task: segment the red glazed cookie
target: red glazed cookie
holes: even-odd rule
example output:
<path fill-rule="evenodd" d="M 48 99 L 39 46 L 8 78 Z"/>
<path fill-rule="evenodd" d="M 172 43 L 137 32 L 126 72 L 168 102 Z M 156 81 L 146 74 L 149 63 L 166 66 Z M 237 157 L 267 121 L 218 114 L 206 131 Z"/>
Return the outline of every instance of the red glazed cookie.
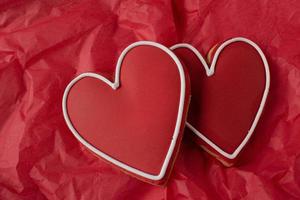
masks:
<path fill-rule="evenodd" d="M 180 62 L 173 52 L 161 45 L 153 42 L 142 41 L 134 43 L 126 48 L 120 56 L 116 68 L 114 81 L 95 73 L 84 73 L 72 80 L 66 88 L 63 99 L 63 113 L 68 126 L 74 135 L 83 145 L 103 159 L 130 174 L 144 181 L 156 184 L 164 184 L 168 178 L 179 148 L 183 133 L 190 93 L 189 80 Z"/>
<path fill-rule="evenodd" d="M 270 80 L 269 69 L 267 61 L 261 49 L 253 42 L 244 38 L 233 38 L 215 47 L 210 51 L 208 64 L 195 48 L 188 44 L 177 44 L 171 48 L 175 53 L 185 64 L 190 74 L 192 94 L 191 104 L 187 121 L 187 125 L 194 134 L 197 143 L 201 145 L 204 149 L 215 156 L 226 165 L 231 165 L 250 138 L 257 124 L 263 110 L 269 90 Z"/>

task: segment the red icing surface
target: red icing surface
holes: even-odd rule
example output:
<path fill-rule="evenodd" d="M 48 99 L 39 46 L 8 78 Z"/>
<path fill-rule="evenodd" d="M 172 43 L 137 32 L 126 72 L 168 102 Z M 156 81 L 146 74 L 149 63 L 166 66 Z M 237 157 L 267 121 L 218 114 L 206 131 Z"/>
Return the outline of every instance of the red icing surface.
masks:
<path fill-rule="evenodd" d="M 115 90 L 111 88 L 108 84 L 98 79 L 90 77 L 83 78 L 74 84 L 68 94 L 67 107 L 68 113 L 74 127 L 81 136 L 92 145 L 101 151 L 113 158 L 134 168 L 153 175 L 158 175 L 168 152 L 175 129 L 179 108 L 181 85 L 179 70 L 173 59 L 166 53 L 156 47 L 150 46 L 138 46 L 129 51 L 124 58 L 121 67 L 120 76 L 120 87 Z M 184 124 L 185 114 L 182 121 L 179 125 Z M 177 140 L 181 141 L 181 133 Z M 188 89 L 186 95 L 189 96 Z"/>
<path fill-rule="evenodd" d="M 80 1 L 25 1 L 5 0 L 0 2 L 0 175 L 0 198 L 5 200 L 34 199 L 103 199 L 107 200 L 134 199 L 181 199 L 300 199 L 300 193 L 300 69 L 299 46 L 300 25 L 299 1 L 280 1 L 276 0 L 254 1 L 233 0 L 229 1 L 194 0 L 160 1 L 98 1 L 91 0 Z M 262 48 L 269 62 L 271 75 L 271 85 L 268 100 L 260 122 L 253 137 L 240 156 L 239 162 L 234 167 L 226 168 L 185 137 L 168 184 L 165 188 L 151 185 L 126 175 L 95 156 L 77 141 L 67 127 L 62 116 L 61 100 L 66 85 L 78 74 L 88 71 L 112 74 L 118 57 L 127 45 L 138 40 L 153 40 L 168 46 L 181 42 L 189 42 L 203 53 L 208 52 L 211 47 L 221 41 L 238 36 L 242 36 L 253 40 Z"/>
<path fill-rule="evenodd" d="M 220 148 L 229 154 L 233 153 L 245 138 L 253 122 L 259 108 L 265 88 L 266 83 L 265 72 L 265 68 L 261 57 L 254 47 L 243 42 L 234 42 L 225 47 L 219 55 L 215 68 L 215 72 L 212 76 L 208 77 L 204 67 L 196 55 L 191 50 L 184 48 L 179 48 L 174 51 L 184 62 L 188 68 L 191 79 L 192 89 L 192 97 L 189 114 L 188 121 L 191 125 Z"/>

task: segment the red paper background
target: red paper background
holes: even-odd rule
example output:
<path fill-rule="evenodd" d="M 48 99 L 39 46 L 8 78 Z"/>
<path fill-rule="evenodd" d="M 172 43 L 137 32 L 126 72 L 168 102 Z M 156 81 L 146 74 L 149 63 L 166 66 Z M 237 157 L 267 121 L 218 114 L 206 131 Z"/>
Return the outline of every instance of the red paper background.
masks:
<path fill-rule="evenodd" d="M 0 6 L 0 199 L 106 199 L 237 199 L 300 199 L 300 193 L 300 28 L 300 2 L 296 0 L 285 1 L 279 0 L 239 1 L 188 0 L 166 1 L 160 0 L 113 1 L 109 0 L 97 1 L 61 1 L 1 0 Z M 137 180 L 119 171 L 97 158 L 79 144 L 68 129 L 63 119 L 61 107 L 61 98 L 66 84 L 77 74 L 88 71 L 107 73 L 113 72 L 116 61 L 123 48 L 133 42 L 140 40 L 153 40 L 169 46 L 179 42 L 188 42 L 194 45 L 202 52 L 206 52 L 217 42 L 236 36 L 244 36 L 257 42 L 265 53 L 269 61 L 271 73 L 271 88 L 267 106 L 253 138 L 241 156 L 240 161 L 235 167 L 225 168 L 185 137 L 184 141 L 168 185 L 164 188 L 150 185 Z"/>

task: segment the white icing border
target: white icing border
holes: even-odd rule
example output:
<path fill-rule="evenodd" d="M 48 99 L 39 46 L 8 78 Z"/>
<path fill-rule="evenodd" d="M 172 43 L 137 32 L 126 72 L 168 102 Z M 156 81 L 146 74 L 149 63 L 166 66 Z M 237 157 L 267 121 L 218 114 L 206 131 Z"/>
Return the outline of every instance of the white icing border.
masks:
<path fill-rule="evenodd" d="M 268 95 L 270 84 L 270 74 L 269 67 L 268 63 L 264 54 L 258 45 L 252 41 L 248 39 L 241 37 L 237 37 L 228 40 L 221 44 L 216 51 L 213 58 L 211 65 L 209 67 L 208 65 L 203 57 L 199 51 L 194 47 L 189 44 L 184 43 L 177 44 L 169 48 L 172 50 L 179 48 L 186 48 L 192 51 L 199 59 L 203 65 L 205 69 L 207 76 L 212 76 L 215 72 L 215 67 L 218 57 L 223 49 L 230 44 L 236 42 L 243 42 L 248 44 L 255 48 L 261 57 L 265 68 L 265 77 L 266 75 L 265 89 L 261 101 L 259 108 L 252 124 L 246 136 L 238 147 L 236 148 L 234 152 L 230 154 L 226 152 L 206 137 L 190 124 L 191 123 L 186 122 L 186 125 L 199 137 L 219 153 L 225 157 L 229 159 L 234 159 L 239 154 L 242 149 L 246 144 L 250 138 L 256 126 L 261 115 Z"/>
<path fill-rule="evenodd" d="M 156 181 L 161 180 L 164 176 L 173 153 L 180 130 L 181 126 L 185 100 L 185 91 L 186 83 L 184 71 L 181 63 L 175 54 L 171 50 L 164 46 L 160 44 L 154 42 L 148 41 L 140 41 L 134 43 L 130 45 L 125 49 L 124 49 L 119 58 L 116 67 L 115 78 L 114 83 L 104 77 L 98 74 L 94 73 L 85 73 L 81 74 L 72 80 L 67 86 L 64 92 L 62 102 L 62 106 L 64 118 L 69 128 L 76 138 L 84 145 L 89 149 L 101 157 L 114 164 L 132 173 L 148 179 Z M 162 166 L 159 174 L 155 175 L 147 173 L 132 167 L 113 158 L 101 151 L 96 148 L 83 139 L 73 126 L 68 116 L 66 102 L 69 91 L 74 84 L 81 79 L 85 77 L 90 77 L 98 79 L 102 81 L 107 84 L 115 90 L 119 87 L 119 83 L 120 71 L 123 59 L 129 51 L 135 47 L 143 45 L 153 46 L 162 50 L 170 56 L 174 61 L 177 67 L 179 72 L 181 85 L 180 88 L 180 97 L 178 113 L 175 128 L 169 148 Z"/>

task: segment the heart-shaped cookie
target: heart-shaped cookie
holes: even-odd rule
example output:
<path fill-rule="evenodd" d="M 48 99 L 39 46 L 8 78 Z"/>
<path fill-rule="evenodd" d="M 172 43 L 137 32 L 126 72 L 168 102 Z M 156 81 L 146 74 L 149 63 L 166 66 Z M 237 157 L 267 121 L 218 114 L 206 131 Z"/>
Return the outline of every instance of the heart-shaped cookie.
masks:
<path fill-rule="evenodd" d="M 83 73 L 71 81 L 65 90 L 62 103 L 65 121 L 76 138 L 85 146 L 97 155 L 128 173 L 147 182 L 155 184 L 164 184 L 170 172 L 181 142 L 190 95 L 189 80 L 179 60 L 174 53 L 167 48 L 157 43 L 146 41 L 140 41 L 130 45 L 121 53 L 116 66 L 114 81 L 96 73 Z"/>
<path fill-rule="evenodd" d="M 189 72 L 191 81 L 192 98 L 187 121 L 187 125 L 195 134 L 196 141 L 206 150 L 227 165 L 231 165 L 250 138 L 257 124 L 263 110 L 269 90 L 270 80 L 269 69 L 267 61 L 263 53 L 257 44 L 245 38 L 234 38 L 224 42 L 220 45 L 215 46 L 210 52 L 209 57 L 213 59 L 207 63 L 203 57 L 196 48 L 188 44 L 183 43 L 170 47 L 173 51 L 185 64 Z"/>

